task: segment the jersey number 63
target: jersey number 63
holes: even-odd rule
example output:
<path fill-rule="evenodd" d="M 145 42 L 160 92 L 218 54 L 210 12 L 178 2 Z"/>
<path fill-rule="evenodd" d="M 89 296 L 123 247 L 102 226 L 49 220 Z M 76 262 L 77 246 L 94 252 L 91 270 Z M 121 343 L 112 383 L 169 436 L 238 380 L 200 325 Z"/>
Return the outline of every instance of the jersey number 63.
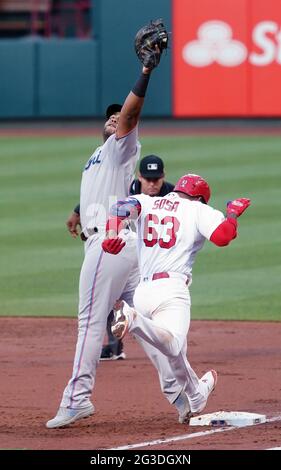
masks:
<path fill-rule="evenodd" d="M 156 214 L 148 214 L 144 220 L 144 230 L 143 241 L 147 247 L 153 247 L 158 243 L 161 248 L 168 249 L 174 246 L 176 242 L 176 238 L 180 225 L 180 223 L 176 217 L 166 216 L 160 220 Z M 160 237 L 158 231 L 162 231 Z"/>

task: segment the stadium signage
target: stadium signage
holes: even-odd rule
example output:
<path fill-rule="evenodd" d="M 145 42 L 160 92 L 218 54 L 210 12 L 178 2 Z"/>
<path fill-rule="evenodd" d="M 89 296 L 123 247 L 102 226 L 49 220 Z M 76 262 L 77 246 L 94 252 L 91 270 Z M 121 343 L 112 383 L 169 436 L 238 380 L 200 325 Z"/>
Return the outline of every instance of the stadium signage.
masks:
<path fill-rule="evenodd" d="M 239 65 L 248 59 L 250 63 L 256 66 L 266 66 L 275 61 L 281 65 L 281 28 L 275 21 L 264 21 L 260 22 L 254 27 L 252 35 L 253 44 L 258 48 L 260 52 L 252 52 L 248 55 L 247 46 L 242 42 L 234 38 L 232 28 L 228 23 L 218 20 L 211 20 L 203 23 L 198 29 L 197 39 L 187 43 L 183 48 L 182 55 L 185 62 L 194 67 L 205 67 L 217 62 L 220 66 L 230 67 L 234 67 Z"/>
<path fill-rule="evenodd" d="M 178 117 L 231 116 L 235 117 L 276 116 L 281 117 L 281 89 L 280 85 L 281 45 L 281 0 L 173 0 L 173 52 L 172 56 L 173 70 L 173 115 Z"/>

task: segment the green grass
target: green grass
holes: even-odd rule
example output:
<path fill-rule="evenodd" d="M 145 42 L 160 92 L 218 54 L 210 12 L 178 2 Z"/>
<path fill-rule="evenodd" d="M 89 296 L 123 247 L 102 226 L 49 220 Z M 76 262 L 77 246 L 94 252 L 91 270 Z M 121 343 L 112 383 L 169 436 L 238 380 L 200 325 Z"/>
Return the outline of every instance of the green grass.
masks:
<path fill-rule="evenodd" d="M 281 320 L 281 220 L 280 216 L 281 186 L 281 138 L 276 136 L 196 136 L 180 137 L 167 136 L 159 138 L 142 138 L 142 155 L 153 153 L 159 154 L 166 162 L 167 181 L 175 182 L 182 174 L 189 172 L 202 174 L 208 181 L 212 189 L 211 205 L 223 211 L 227 200 L 240 196 L 251 197 L 252 205 L 239 221 L 239 237 L 230 247 L 220 249 L 208 243 L 198 255 L 194 268 L 194 280 L 191 288 L 192 300 L 192 317 L 204 319 Z M 0 208 L 1 212 L 0 239 L 1 252 L 0 283 L 1 315 L 76 315 L 79 271 L 83 257 L 83 247 L 81 241 L 70 238 L 65 227 L 65 221 L 74 206 L 78 202 L 81 171 L 85 162 L 101 140 L 87 137 L 79 138 L 26 138 L 0 138 Z"/>

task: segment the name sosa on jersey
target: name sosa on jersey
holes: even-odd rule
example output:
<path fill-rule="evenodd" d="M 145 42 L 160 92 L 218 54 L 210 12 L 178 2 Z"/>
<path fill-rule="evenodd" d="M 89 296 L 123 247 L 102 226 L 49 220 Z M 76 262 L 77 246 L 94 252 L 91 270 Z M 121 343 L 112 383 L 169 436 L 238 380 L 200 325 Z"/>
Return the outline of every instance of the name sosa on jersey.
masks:
<path fill-rule="evenodd" d="M 152 210 L 157 209 L 163 209 L 172 212 L 176 212 L 178 208 L 179 202 L 180 201 L 172 201 L 168 199 L 166 199 L 160 198 L 162 199 L 157 199 L 154 203 Z"/>

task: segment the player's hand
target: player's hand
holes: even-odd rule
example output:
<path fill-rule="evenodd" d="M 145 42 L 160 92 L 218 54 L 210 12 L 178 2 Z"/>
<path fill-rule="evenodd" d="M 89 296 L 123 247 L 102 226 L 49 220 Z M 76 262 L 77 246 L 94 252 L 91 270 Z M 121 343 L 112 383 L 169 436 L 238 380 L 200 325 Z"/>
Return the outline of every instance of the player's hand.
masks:
<path fill-rule="evenodd" d="M 105 239 L 102 243 L 102 247 L 105 252 L 115 255 L 119 253 L 122 250 L 126 243 L 122 238 L 118 237 L 116 238 L 109 238 Z"/>
<path fill-rule="evenodd" d="M 78 227 L 80 227 L 80 215 L 75 212 L 73 212 L 70 216 L 66 222 L 66 227 L 67 225 L 68 230 L 73 238 L 76 238 L 79 234 Z"/>
<path fill-rule="evenodd" d="M 251 200 L 247 198 L 239 198 L 234 200 L 227 203 L 226 216 L 229 217 L 238 217 L 248 208 L 251 203 Z"/>

